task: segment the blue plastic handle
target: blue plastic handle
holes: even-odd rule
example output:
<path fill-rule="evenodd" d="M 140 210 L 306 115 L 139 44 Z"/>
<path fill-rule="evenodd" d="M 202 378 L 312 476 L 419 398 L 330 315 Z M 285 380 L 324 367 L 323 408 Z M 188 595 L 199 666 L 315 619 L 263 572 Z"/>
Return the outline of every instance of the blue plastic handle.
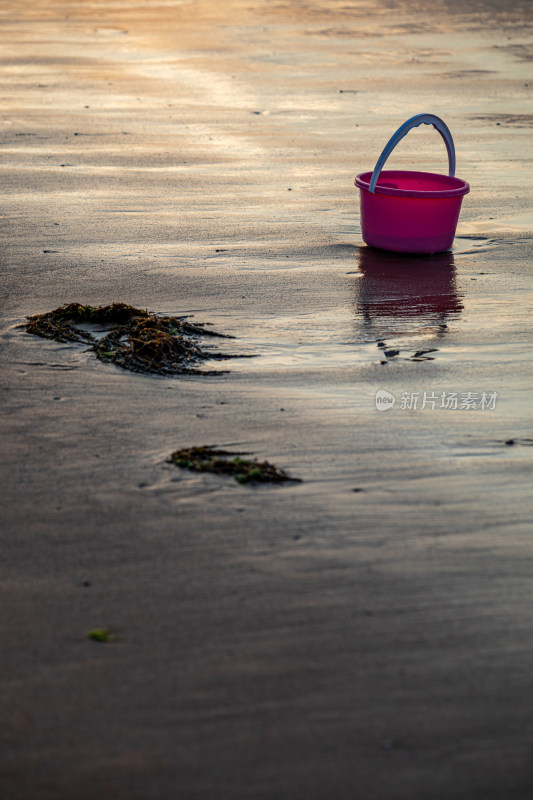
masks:
<path fill-rule="evenodd" d="M 413 128 L 423 124 L 432 125 L 441 135 L 446 145 L 449 163 L 449 176 L 454 178 L 456 165 L 455 150 L 453 139 L 450 131 L 442 119 L 432 114 L 419 114 L 412 117 L 402 124 L 390 139 L 380 155 L 373 172 L 369 187 L 370 193 L 375 193 L 375 188 L 380 174 L 387 159 L 392 151 L 403 137 Z"/>

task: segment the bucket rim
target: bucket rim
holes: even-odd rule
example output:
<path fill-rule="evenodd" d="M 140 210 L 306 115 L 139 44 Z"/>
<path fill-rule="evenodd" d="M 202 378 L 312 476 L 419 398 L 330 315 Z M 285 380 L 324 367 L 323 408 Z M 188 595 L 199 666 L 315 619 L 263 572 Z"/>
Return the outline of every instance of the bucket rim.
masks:
<path fill-rule="evenodd" d="M 470 190 L 469 184 L 464 180 L 456 177 L 452 177 L 437 173 L 417 171 L 397 170 L 382 171 L 375 189 L 375 193 L 401 197 L 412 197 L 422 199 L 431 199 L 461 197 L 467 194 Z M 402 175 L 411 178 L 421 177 L 440 178 L 444 184 L 451 184 L 451 188 L 434 190 L 405 189 L 380 185 L 380 181 L 390 179 L 401 179 Z M 373 171 L 367 171 L 356 176 L 354 183 L 360 190 L 367 191 L 370 195 L 369 188 Z"/>

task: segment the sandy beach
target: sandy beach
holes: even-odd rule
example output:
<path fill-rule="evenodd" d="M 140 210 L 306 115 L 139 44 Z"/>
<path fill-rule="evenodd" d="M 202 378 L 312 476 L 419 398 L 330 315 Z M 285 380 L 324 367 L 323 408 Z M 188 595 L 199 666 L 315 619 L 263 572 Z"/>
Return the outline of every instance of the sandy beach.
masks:
<path fill-rule="evenodd" d="M 142 0 L 3 0 L 0 6 L 1 410 L 0 488 L 0 797 L 4 800 L 486 800 L 529 800 L 533 795 L 533 497 L 532 359 L 533 257 L 533 6 L 529 3 L 336 0 Z M 418 111 L 438 114 L 455 137 L 458 176 L 469 183 L 452 252 L 411 258 L 369 249 L 362 240 L 355 174 L 373 169 L 382 147 L 400 124 Z M 31 336 L 25 318 L 74 302 L 96 306 L 122 302 L 159 314 L 181 315 L 231 337 L 213 346 L 240 358 L 207 363 L 219 375 L 140 375 L 98 360 L 88 347 Z M 277 485 L 239 484 L 230 477 L 189 471 L 167 462 L 173 450 L 210 444 L 271 462 L 302 482 Z M 433 128 L 414 129 L 389 158 L 389 168 L 447 172 L 446 149 Z M 396 401 L 387 412 L 375 407 L 380 389 Z M 114 641 L 96 642 L 87 634 L 105 628 Z"/>

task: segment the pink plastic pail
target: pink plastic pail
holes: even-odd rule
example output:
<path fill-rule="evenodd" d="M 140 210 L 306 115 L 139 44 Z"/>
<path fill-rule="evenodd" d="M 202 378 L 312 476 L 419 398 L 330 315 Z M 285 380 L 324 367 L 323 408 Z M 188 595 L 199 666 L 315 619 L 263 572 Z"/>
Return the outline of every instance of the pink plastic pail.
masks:
<path fill-rule="evenodd" d="M 355 178 L 355 184 L 360 190 L 362 236 L 366 244 L 380 249 L 411 253 L 433 253 L 447 251 L 452 245 L 454 238 L 463 196 L 469 192 L 468 182 L 455 177 L 455 149 L 450 131 L 441 119 L 431 114 L 419 114 L 406 121 L 391 138 L 381 154 L 374 171 L 360 174 Z M 423 123 L 433 125 L 443 137 L 448 151 L 449 163 L 449 175 L 410 171 L 381 171 L 384 164 L 397 143 L 413 128 Z"/>

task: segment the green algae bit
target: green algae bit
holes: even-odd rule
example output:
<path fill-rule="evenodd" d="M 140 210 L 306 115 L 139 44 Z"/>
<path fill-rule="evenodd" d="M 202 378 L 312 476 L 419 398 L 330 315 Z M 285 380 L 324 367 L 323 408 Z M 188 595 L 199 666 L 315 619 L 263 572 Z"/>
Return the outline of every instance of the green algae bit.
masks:
<path fill-rule="evenodd" d="M 233 476 L 237 482 L 242 484 L 258 482 L 269 483 L 294 482 L 301 482 L 299 478 L 290 477 L 285 471 L 271 464 L 267 461 L 260 462 L 256 459 L 251 460 L 240 458 L 245 453 L 239 453 L 218 449 L 213 446 L 201 446 L 174 451 L 168 461 L 178 467 L 200 472 L 209 472 L 222 475 Z"/>
<path fill-rule="evenodd" d="M 196 366 L 207 360 L 243 357 L 202 349 L 199 343 L 200 337 L 234 338 L 216 332 L 202 325 L 188 322 L 185 317 L 161 316 L 121 303 L 95 307 L 72 302 L 46 313 L 28 317 L 26 328 L 28 333 L 62 342 L 76 342 L 89 344 L 99 360 L 117 365 L 133 372 L 168 376 L 182 374 L 194 374 L 213 375 L 221 372 L 201 370 Z M 83 329 L 81 325 L 92 326 L 93 332 Z M 94 335 L 97 331 L 99 325 L 99 337 Z"/>
<path fill-rule="evenodd" d="M 109 629 L 93 629 L 87 634 L 87 638 L 97 642 L 106 643 L 114 642 L 115 638 L 108 630 Z"/>

